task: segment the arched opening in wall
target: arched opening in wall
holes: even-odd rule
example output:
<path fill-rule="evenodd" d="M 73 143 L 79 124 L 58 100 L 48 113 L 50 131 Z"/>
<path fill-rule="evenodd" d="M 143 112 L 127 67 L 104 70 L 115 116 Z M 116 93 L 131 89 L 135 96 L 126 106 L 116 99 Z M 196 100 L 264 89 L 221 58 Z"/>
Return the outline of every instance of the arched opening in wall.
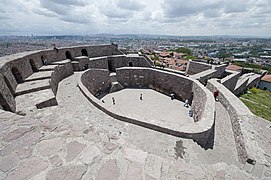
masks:
<path fill-rule="evenodd" d="M 21 83 L 23 83 L 23 79 L 20 72 L 19 71 L 16 67 L 13 67 L 11 70 L 13 75 L 15 78 L 18 84 Z"/>
<path fill-rule="evenodd" d="M 72 60 L 72 56 L 70 52 L 71 51 L 66 51 L 65 54 L 67 59 L 68 59 Z"/>
<path fill-rule="evenodd" d="M 131 62 L 129 62 L 129 67 L 133 67 L 133 63 Z"/>
<path fill-rule="evenodd" d="M 86 49 L 83 49 L 81 50 L 82 56 L 88 56 L 88 53 Z"/>
<path fill-rule="evenodd" d="M 111 72 L 116 72 L 116 70 L 113 64 L 113 61 L 112 60 L 108 60 L 108 70 Z"/>
<path fill-rule="evenodd" d="M 45 65 L 44 60 L 45 60 L 44 56 L 41 56 L 41 60 L 43 65 Z"/>
<path fill-rule="evenodd" d="M 30 59 L 30 64 L 33 71 L 33 72 L 37 72 L 38 70 L 33 60 L 34 59 Z"/>
<path fill-rule="evenodd" d="M 7 111 L 11 111 L 11 110 L 8 104 L 7 103 L 7 102 L 1 93 L 0 94 L 0 105 L 2 106 L 3 110 Z"/>
<path fill-rule="evenodd" d="M 16 94 L 15 93 L 9 81 L 6 77 L 5 75 L 4 78 L 5 83 L 8 87 L 12 95 Z"/>

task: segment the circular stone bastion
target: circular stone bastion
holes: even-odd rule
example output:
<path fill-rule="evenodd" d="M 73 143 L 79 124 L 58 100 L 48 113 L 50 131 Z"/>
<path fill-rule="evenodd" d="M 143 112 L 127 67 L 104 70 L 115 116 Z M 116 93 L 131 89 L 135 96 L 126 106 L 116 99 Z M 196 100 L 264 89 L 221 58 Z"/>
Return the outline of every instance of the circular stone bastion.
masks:
<path fill-rule="evenodd" d="M 83 72 L 78 82 L 78 86 L 87 99 L 99 109 L 103 111 L 107 114 L 119 120 L 131 123 L 164 133 L 179 137 L 192 139 L 202 146 L 206 144 L 214 124 L 215 112 L 215 103 L 211 92 L 206 89 L 201 83 L 188 77 L 181 75 L 153 68 L 143 67 L 122 67 L 117 69 L 113 72 L 107 69 L 89 69 Z M 190 108 L 184 106 L 185 99 L 189 101 Z M 189 117 L 189 113 L 192 109 L 193 117 Z M 170 98 L 174 95 L 174 99 Z"/>

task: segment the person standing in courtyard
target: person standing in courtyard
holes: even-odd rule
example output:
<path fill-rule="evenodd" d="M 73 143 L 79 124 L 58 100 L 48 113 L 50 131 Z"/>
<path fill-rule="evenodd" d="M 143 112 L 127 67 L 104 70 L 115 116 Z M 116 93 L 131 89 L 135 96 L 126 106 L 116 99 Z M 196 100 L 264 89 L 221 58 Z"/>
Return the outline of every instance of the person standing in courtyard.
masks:
<path fill-rule="evenodd" d="M 141 92 L 140 96 L 140 100 L 143 100 L 143 96 Z"/>
<path fill-rule="evenodd" d="M 113 105 L 115 105 L 115 98 L 113 96 L 112 99 Z"/>
<path fill-rule="evenodd" d="M 175 95 L 176 94 L 172 93 L 169 95 L 171 96 L 171 100 L 174 100 L 175 99 Z"/>

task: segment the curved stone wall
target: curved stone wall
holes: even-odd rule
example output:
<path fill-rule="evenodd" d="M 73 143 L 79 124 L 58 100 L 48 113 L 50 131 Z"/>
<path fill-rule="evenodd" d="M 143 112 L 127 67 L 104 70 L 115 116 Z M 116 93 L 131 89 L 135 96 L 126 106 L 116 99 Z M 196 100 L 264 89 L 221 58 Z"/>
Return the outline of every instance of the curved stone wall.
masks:
<path fill-rule="evenodd" d="M 71 62 L 66 63 L 61 65 L 56 66 L 53 70 L 53 72 L 51 76 L 50 84 L 53 92 L 54 92 L 55 96 L 57 93 L 58 85 L 60 81 L 69 76 L 73 74 L 74 74 Z"/>
<path fill-rule="evenodd" d="M 106 89 L 108 89 L 110 85 L 109 72 L 108 70 L 102 69 L 90 69 L 88 70 L 82 74 L 81 79 L 81 81 L 83 84 L 88 90 L 91 93 L 95 96 L 98 96 L 102 91 L 106 91 Z"/>
<path fill-rule="evenodd" d="M 130 118 L 118 115 L 107 109 L 103 105 L 95 96 L 97 93 L 96 89 L 105 89 L 110 86 L 109 77 L 109 72 L 105 70 L 89 70 L 83 73 L 81 77 L 81 82 L 78 83 L 79 87 L 83 93 L 95 106 L 111 116 L 120 120 L 132 123 L 152 129 L 165 133 L 180 137 L 189 138 L 193 139 L 201 145 L 205 145 L 212 129 L 214 122 L 214 100 L 211 93 L 198 82 L 183 76 L 150 68 L 142 68 L 134 67 L 132 68 L 123 68 L 117 69 L 117 80 L 125 87 L 148 87 L 169 95 L 169 94 L 174 93 L 181 99 L 187 99 L 191 98 L 191 92 L 194 91 L 194 97 L 192 105 L 192 109 L 195 111 L 196 122 L 188 125 L 185 125 L 178 129 L 170 128 L 140 121 L 140 120 Z"/>
<path fill-rule="evenodd" d="M 109 69 L 108 65 L 109 63 L 107 62 L 111 61 L 112 68 L 115 69 L 123 67 L 133 66 L 134 67 L 151 67 L 151 65 L 146 58 L 142 56 L 132 55 L 117 55 L 115 56 L 100 57 L 94 58 L 90 58 L 89 65 L 88 63 L 89 68 L 102 69 Z"/>

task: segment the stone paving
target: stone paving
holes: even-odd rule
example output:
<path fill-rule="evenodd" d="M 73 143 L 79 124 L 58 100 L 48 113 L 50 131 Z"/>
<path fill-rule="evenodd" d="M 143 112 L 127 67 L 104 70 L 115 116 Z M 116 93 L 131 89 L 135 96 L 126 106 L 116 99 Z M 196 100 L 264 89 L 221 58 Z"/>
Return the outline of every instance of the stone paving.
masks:
<path fill-rule="evenodd" d="M 41 179 L 69 179 L 73 180 L 80 179 L 141 179 L 146 180 L 163 179 L 258 179 L 239 167 L 230 125 L 229 117 L 221 104 L 217 103 L 217 119 L 214 134 L 214 143 L 210 142 L 211 149 L 205 150 L 191 140 L 178 138 L 114 119 L 96 108 L 82 95 L 77 86 L 77 80 L 81 73 L 76 73 L 60 82 L 57 96 L 58 106 L 41 109 L 27 109 L 26 116 L 20 117 L 11 113 L 0 111 L 0 179 L 28 179 L 32 180 Z M 266 171 L 262 178 L 269 179 L 271 174 Z"/>
<path fill-rule="evenodd" d="M 151 89 L 125 89 L 108 94 L 100 100 L 106 102 L 102 105 L 108 109 L 117 114 L 127 117 L 137 119 L 144 122 L 151 123 L 160 122 L 160 124 L 169 124 L 176 127 L 194 123 L 193 118 L 188 115 L 189 108 L 184 107 L 184 102 L 174 99 L 172 101 L 170 97 L 158 92 Z M 113 104 L 112 100 L 113 96 L 115 100 L 115 104 Z M 142 94 L 142 100 L 140 100 L 140 94 Z"/>

